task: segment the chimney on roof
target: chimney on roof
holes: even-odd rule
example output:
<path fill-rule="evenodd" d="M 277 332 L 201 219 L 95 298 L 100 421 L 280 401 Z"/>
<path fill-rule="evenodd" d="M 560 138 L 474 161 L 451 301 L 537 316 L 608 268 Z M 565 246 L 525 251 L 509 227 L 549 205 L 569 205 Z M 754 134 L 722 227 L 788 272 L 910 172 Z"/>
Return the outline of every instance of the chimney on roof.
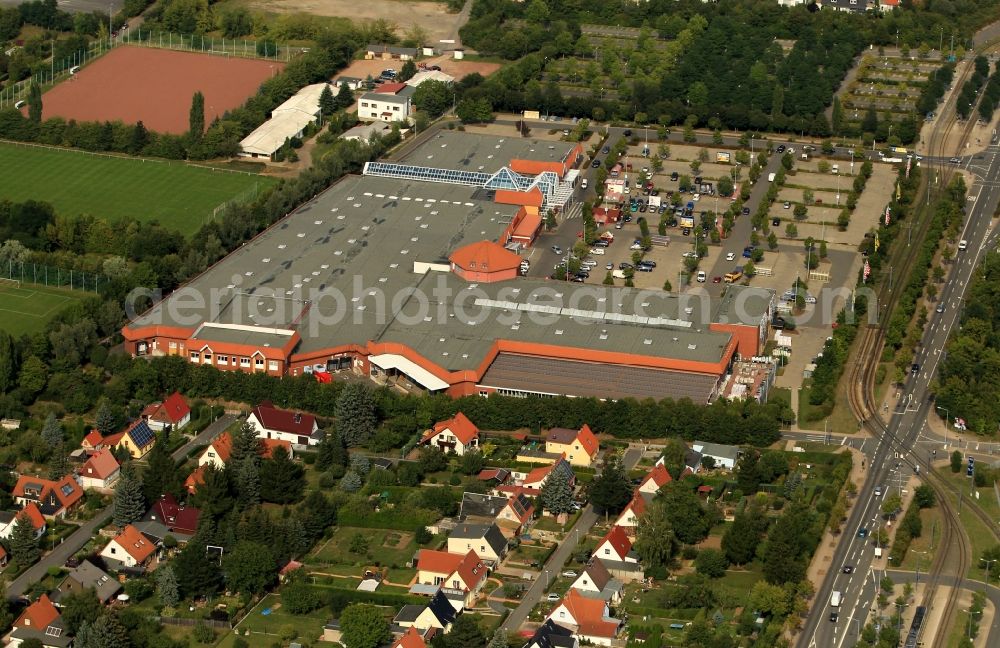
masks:
<path fill-rule="evenodd" d="M 295 413 L 294 415 L 294 419 L 295 423 L 300 423 L 302 417 L 301 413 Z"/>

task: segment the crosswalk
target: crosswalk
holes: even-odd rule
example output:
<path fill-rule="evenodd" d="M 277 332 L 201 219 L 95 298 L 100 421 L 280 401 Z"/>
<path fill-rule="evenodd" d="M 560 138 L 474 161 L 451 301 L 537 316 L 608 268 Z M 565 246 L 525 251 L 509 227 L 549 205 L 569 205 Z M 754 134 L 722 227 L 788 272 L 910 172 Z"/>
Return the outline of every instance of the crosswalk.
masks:
<path fill-rule="evenodd" d="M 565 220 L 569 220 L 583 217 L 582 216 L 582 203 L 573 200 L 567 207 L 562 218 Z"/>

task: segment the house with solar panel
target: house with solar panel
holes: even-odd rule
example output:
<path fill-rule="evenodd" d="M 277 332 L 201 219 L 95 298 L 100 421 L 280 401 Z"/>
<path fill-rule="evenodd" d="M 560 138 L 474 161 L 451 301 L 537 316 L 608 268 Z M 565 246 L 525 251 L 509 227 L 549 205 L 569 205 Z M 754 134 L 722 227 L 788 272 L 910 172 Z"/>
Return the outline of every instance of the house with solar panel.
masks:
<path fill-rule="evenodd" d="M 84 493 L 82 488 L 72 475 L 67 475 L 57 481 L 50 480 L 35 476 L 23 475 L 18 478 L 12 494 L 16 503 L 22 507 L 34 503 L 46 519 L 64 518 L 81 503 Z"/>
<path fill-rule="evenodd" d="M 133 459 L 140 459 L 151 451 L 156 442 L 156 435 L 146 419 L 140 418 L 133 422 L 129 426 L 124 432 L 118 433 L 121 436 L 115 435 L 117 442 L 110 444 L 114 447 L 126 449 Z"/>

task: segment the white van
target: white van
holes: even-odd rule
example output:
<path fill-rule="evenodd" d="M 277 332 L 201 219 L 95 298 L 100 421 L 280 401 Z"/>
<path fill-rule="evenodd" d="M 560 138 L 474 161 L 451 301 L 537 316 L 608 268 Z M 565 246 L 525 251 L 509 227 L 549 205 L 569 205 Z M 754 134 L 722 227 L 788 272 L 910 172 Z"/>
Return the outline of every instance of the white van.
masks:
<path fill-rule="evenodd" d="M 19 100 L 15 102 L 14 107 L 16 109 L 20 109 L 27 105 L 25 100 Z"/>
<path fill-rule="evenodd" d="M 583 178 L 581 182 L 581 189 L 586 190 L 588 187 L 588 180 L 587 178 Z"/>
<path fill-rule="evenodd" d="M 839 166 L 838 164 L 834 164 L 833 166 L 832 164 L 832 173 L 835 174 L 839 174 Z"/>
<path fill-rule="evenodd" d="M 839 607 L 842 597 L 841 592 L 836 590 L 832 592 L 830 602 L 831 607 Z"/>
<path fill-rule="evenodd" d="M 768 182 L 774 182 L 776 175 L 776 173 L 769 173 L 768 176 Z"/>
<path fill-rule="evenodd" d="M 705 283 L 707 279 L 707 275 L 705 271 L 704 270 L 700 270 L 697 274 L 697 282 L 701 283 Z"/>

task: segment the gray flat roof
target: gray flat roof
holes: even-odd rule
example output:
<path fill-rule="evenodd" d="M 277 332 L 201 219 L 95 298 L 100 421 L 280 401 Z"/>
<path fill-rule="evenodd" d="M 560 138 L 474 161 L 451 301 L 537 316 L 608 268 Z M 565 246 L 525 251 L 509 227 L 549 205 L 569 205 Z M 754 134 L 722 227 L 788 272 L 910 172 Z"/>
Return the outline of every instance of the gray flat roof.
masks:
<path fill-rule="evenodd" d="M 492 173 L 509 164 L 514 159 L 560 162 L 566 159 L 576 145 L 571 142 L 553 141 L 521 137 L 512 126 L 510 137 L 442 130 L 403 158 L 400 163 L 411 165 Z"/>
<path fill-rule="evenodd" d="M 209 324 L 203 324 L 190 339 L 201 341 L 209 344 L 213 342 L 221 342 L 250 345 L 256 347 L 268 347 L 279 348 L 285 345 L 289 340 L 293 331 L 289 330 L 250 327 L 237 329 L 216 327 Z"/>
<path fill-rule="evenodd" d="M 361 96 L 361 100 L 378 101 L 386 103 L 406 104 L 409 99 L 408 95 L 396 95 L 388 93 L 382 93 L 371 91 L 372 92 L 367 92 Z"/>
<path fill-rule="evenodd" d="M 773 312 L 775 294 L 774 290 L 758 287 L 729 284 L 723 294 L 713 305 L 711 321 L 721 323 L 736 323 L 754 326 L 758 325 L 762 319 L 769 319 Z"/>
<path fill-rule="evenodd" d="M 500 353 L 485 373 L 479 384 L 490 387 L 516 390 L 544 394 L 567 395 L 579 397 L 656 399 L 669 398 L 676 399 L 689 398 L 696 403 L 707 403 L 718 379 L 712 375 L 639 367 L 602 365 L 579 361 Z"/>

